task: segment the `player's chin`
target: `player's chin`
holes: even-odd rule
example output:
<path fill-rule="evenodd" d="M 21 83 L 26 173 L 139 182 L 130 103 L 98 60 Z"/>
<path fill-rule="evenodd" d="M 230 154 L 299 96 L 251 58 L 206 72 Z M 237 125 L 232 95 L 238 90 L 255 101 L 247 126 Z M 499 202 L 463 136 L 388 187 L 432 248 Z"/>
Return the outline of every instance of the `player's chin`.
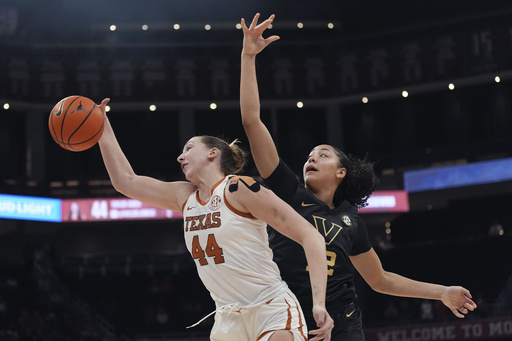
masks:
<path fill-rule="evenodd" d="M 309 187 L 313 186 L 313 188 L 316 180 L 319 179 L 318 172 L 316 171 L 308 171 L 310 172 L 306 172 L 304 176 L 304 183 Z"/>

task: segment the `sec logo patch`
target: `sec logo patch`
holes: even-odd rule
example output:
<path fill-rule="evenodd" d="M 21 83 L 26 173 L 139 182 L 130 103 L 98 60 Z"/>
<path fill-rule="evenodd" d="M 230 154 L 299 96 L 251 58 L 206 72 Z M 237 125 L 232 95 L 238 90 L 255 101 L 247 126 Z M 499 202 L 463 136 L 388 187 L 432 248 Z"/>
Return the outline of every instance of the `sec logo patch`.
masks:
<path fill-rule="evenodd" d="M 350 226 L 352 225 L 352 222 L 349 216 L 347 215 L 343 215 L 341 218 L 345 225 Z"/>
<path fill-rule="evenodd" d="M 220 208 L 222 204 L 222 200 L 220 196 L 218 195 L 216 195 L 210 200 L 209 209 L 214 211 L 219 209 Z"/>

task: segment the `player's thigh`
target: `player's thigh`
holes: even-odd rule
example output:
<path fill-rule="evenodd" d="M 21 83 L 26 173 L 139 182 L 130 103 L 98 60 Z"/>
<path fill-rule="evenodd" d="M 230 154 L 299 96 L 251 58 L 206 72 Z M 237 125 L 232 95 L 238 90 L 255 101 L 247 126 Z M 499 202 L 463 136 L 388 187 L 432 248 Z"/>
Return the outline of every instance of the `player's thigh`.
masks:
<path fill-rule="evenodd" d="M 215 320 L 214 324 L 210 333 L 210 341 L 251 341 L 248 335 L 244 319 L 241 315 L 231 314 L 225 312 L 215 314 Z"/>
<path fill-rule="evenodd" d="M 280 330 L 272 333 L 268 339 L 268 341 L 294 341 L 294 334 L 290 331 L 284 330 Z"/>
<path fill-rule="evenodd" d="M 252 320 L 254 333 L 253 334 L 256 338 L 263 341 L 268 340 L 279 340 L 277 336 L 287 337 L 288 334 L 293 337 L 289 340 L 307 340 L 307 328 L 303 313 L 299 303 L 294 294 L 289 291 L 282 295 L 272 300 L 259 307 L 255 313 Z M 278 335 L 275 331 L 279 331 Z"/>

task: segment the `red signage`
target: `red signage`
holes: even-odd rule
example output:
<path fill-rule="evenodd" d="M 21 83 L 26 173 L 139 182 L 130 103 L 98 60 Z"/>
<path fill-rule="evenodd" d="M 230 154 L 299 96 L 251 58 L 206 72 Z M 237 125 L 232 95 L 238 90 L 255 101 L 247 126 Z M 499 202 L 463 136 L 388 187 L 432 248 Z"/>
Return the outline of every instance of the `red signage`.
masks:
<path fill-rule="evenodd" d="M 403 190 L 394 190 L 392 191 L 377 191 L 372 194 L 368 200 L 368 206 L 361 209 L 359 209 L 359 213 L 374 213 L 397 212 L 409 212 L 409 204 L 408 193 Z"/>
<path fill-rule="evenodd" d="M 61 212 L 62 216 L 62 222 L 97 221 L 137 220 L 166 219 L 181 219 L 182 215 L 180 213 L 152 206 L 133 199 L 125 198 L 101 198 L 97 199 L 63 199 Z"/>
<path fill-rule="evenodd" d="M 71 199 L 62 199 L 61 204 L 61 210 L 62 222 L 77 222 L 135 220 L 170 219 L 182 219 L 181 213 L 152 206 L 133 199 L 120 197 L 122 198 Z M 405 212 L 409 211 L 409 205 L 407 191 L 377 191 L 372 194 L 368 201 L 369 205 L 358 212 L 362 213 L 399 212 Z"/>

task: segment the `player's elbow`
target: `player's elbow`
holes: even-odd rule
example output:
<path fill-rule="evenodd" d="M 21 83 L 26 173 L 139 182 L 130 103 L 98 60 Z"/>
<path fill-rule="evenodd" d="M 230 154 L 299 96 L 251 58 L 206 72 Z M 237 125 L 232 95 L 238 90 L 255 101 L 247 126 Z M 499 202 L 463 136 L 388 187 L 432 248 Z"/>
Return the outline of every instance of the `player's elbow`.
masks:
<path fill-rule="evenodd" d="M 375 291 L 379 293 L 386 294 L 388 293 L 386 277 L 386 275 L 384 271 L 373 274 L 369 279 L 365 280 L 369 286 Z"/>
<path fill-rule="evenodd" d="M 135 174 L 122 174 L 124 175 L 114 176 L 116 177 L 111 177 L 111 182 L 114 189 L 118 192 L 126 196 L 129 196 L 130 189 L 132 188 L 133 182 L 135 178 Z"/>
<path fill-rule="evenodd" d="M 127 194 L 129 191 L 127 187 L 123 186 L 121 182 L 117 181 L 112 181 L 112 185 L 115 191 L 126 196 L 128 196 Z"/>
<path fill-rule="evenodd" d="M 242 120 L 242 124 L 245 130 L 248 131 L 246 130 L 256 129 L 261 122 L 259 118 L 259 106 L 257 107 L 247 107 L 242 110 L 242 114 L 241 116 Z"/>

